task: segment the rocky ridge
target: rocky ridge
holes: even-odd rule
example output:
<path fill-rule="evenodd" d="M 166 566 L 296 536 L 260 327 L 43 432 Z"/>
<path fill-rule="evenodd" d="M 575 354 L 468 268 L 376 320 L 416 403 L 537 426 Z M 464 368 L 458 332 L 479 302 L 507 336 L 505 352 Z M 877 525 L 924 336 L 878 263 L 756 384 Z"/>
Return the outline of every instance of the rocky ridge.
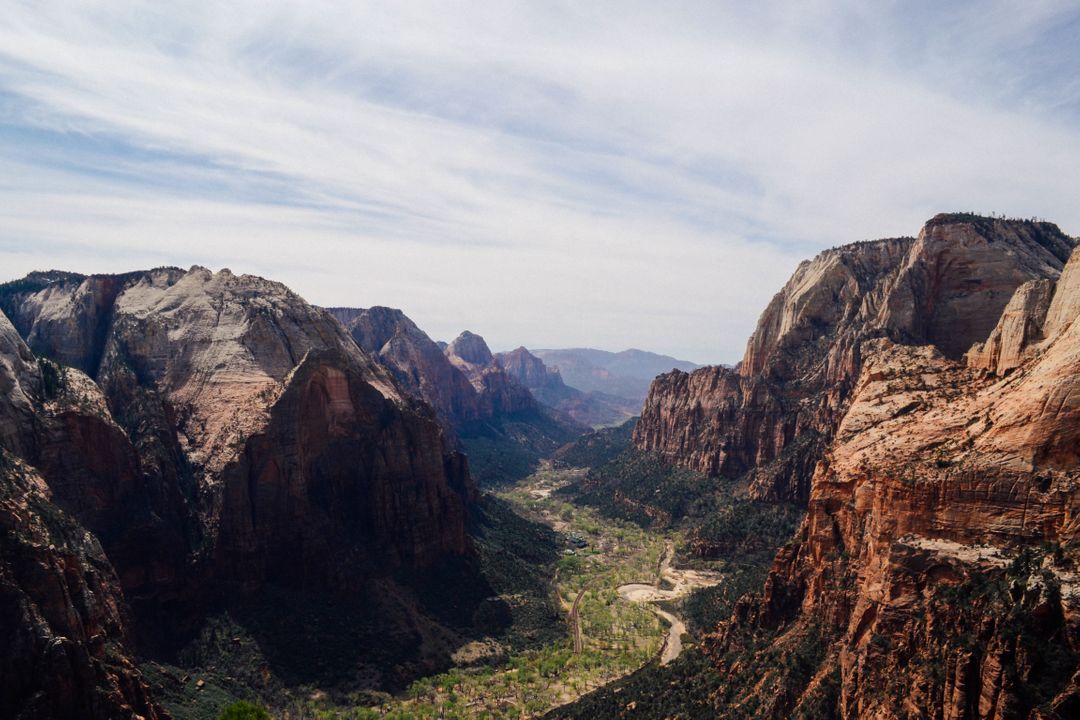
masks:
<path fill-rule="evenodd" d="M 864 243 L 828 251 L 800 267 L 763 316 L 736 371 L 713 369 L 659 378 L 654 387 L 639 442 L 680 463 L 748 479 L 751 492 L 791 497 L 806 492 L 807 517 L 793 539 L 777 553 L 763 591 L 740 599 L 731 618 L 702 643 L 716 673 L 708 703 L 720 716 L 880 718 L 1066 718 L 1080 711 L 1080 403 L 1080 253 L 1054 225 L 939 215 L 915 238 Z M 786 475 L 795 479 L 786 487 L 771 480 Z M 680 417 L 690 431 L 678 437 Z"/>
<path fill-rule="evenodd" d="M 815 464 L 831 441 L 845 412 L 863 363 L 862 341 L 883 336 L 903 345 L 932 344 L 947 357 L 958 360 L 975 344 L 987 341 L 1017 289 L 1029 282 L 1056 281 L 1075 242 L 1052 224 L 942 214 L 929 221 L 917 237 L 863 242 L 826 251 L 801 266 L 764 311 L 737 368 L 707 367 L 688 373 L 677 371 L 658 377 L 652 386 L 633 439 L 638 448 L 659 453 L 668 461 L 711 474 L 744 480 L 754 498 L 808 501 Z"/>
<path fill-rule="evenodd" d="M 88 711 L 95 717 L 113 717 L 118 706 L 146 707 L 145 715 L 161 714 L 140 694 L 141 680 L 122 655 L 131 631 L 126 622 L 125 599 L 132 607 L 141 644 L 149 651 L 176 643 L 203 608 L 257 591 L 268 583 L 304 591 L 341 592 L 399 568 L 422 568 L 442 559 L 466 554 L 465 509 L 475 492 L 463 457 L 451 449 L 430 409 L 402 392 L 389 372 L 360 349 L 335 320 L 276 283 L 224 271 L 161 269 L 119 276 L 83 276 L 65 273 L 36 274 L 0 287 L 0 437 L 5 455 L 4 486 L 16 503 L 30 502 L 30 489 L 11 468 L 23 468 L 44 498 L 73 520 L 87 540 L 70 551 L 70 572 L 115 576 L 96 597 L 111 603 L 108 619 L 98 621 L 122 659 L 110 682 L 98 671 L 70 676 L 72 685 L 56 701 L 76 702 L 116 684 L 115 701 Z M 39 579 L 15 575 L 9 591 L 41 603 L 51 633 L 80 639 L 51 618 L 68 617 L 80 606 L 69 593 L 52 593 L 42 600 Z M 8 606 L 4 616 L 19 626 L 32 626 L 23 602 Z M 31 708 L 33 691 L 9 702 Z M 4 686 L 31 687 L 6 676 Z"/>
<path fill-rule="evenodd" d="M 812 634 L 822 646 L 809 678 L 783 670 L 771 673 L 760 717 L 780 717 L 820 701 L 820 683 L 834 684 L 836 713 L 843 718 L 1065 718 L 1080 710 L 1080 576 L 1076 548 L 1080 533 L 1080 311 L 1080 252 L 1075 252 L 1058 281 L 1049 283 L 1049 304 L 1030 298 L 1043 295 L 1042 284 L 1018 287 L 990 336 L 1013 350 L 1007 362 L 987 372 L 985 346 L 962 361 L 950 359 L 934 346 L 901 346 L 883 338 L 864 342 L 862 368 L 834 442 L 816 466 L 806 521 L 793 542 L 778 555 L 761 599 L 744 599 L 731 622 L 709 642 L 723 672 L 733 671 L 727 653 L 745 641 L 748 627 L 760 635 L 775 633 L 769 646 L 774 653 L 789 654 Z"/>
<path fill-rule="evenodd" d="M 539 458 L 584 432 L 585 428 L 546 402 L 540 401 L 517 373 L 518 367 L 504 367 L 480 335 L 466 331 L 449 344 L 436 343 L 399 310 L 374 306 L 368 309 L 332 308 L 328 311 L 341 322 L 359 346 L 385 366 L 407 393 L 430 404 L 435 410 L 447 433 L 469 456 L 473 474 L 482 482 L 501 482 L 528 474 Z"/>
<path fill-rule="evenodd" d="M 502 369 L 526 388 L 542 403 L 560 411 L 582 424 L 595 427 L 618 425 L 634 417 L 641 406 L 634 401 L 594 391 L 584 392 L 565 384 L 558 368 L 547 367 L 544 362 L 524 347 L 520 347 L 512 351 L 496 354 L 495 361 Z"/>

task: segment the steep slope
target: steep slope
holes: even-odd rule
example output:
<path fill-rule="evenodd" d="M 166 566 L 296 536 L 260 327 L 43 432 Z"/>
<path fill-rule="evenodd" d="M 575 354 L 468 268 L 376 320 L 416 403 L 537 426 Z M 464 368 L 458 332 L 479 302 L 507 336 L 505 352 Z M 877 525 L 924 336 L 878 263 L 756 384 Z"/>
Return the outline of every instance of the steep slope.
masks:
<path fill-rule="evenodd" d="M 843 415 L 863 362 L 860 347 L 865 338 L 886 337 L 903 344 L 933 344 L 948 357 L 958 359 L 976 342 L 986 341 L 1015 290 L 1029 281 L 1056 280 L 1074 243 L 1053 224 L 943 214 L 929 221 L 917 237 L 865 242 L 830 250 L 803 264 L 763 313 L 748 343 L 744 359 L 736 369 L 709 367 L 688 374 L 677 371 L 661 376 L 653 384 L 635 432 L 636 447 L 659 453 L 671 462 L 727 478 L 744 478 L 755 498 L 807 500 L 815 464 L 831 440 Z"/>
<path fill-rule="evenodd" d="M 612 691 L 605 690 L 553 713 L 554 717 L 634 717 L 1052 719 L 1080 716 L 1080 317 L 1080 251 L 1072 252 L 1062 270 L 1055 260 L 1071 242 L 1049 225 L 949 216 L 934 219 L 917 240 L 882 241 L 832 250 L 803 265 L 765 313 L 739 372 L 708 371 L 657 380 L 671 405 L 694 418 L 693 404 L 725 391 L 730 413 L 713 422 L 713 433 L 747 438 L 747 426 L 761 431 L 777 421 L 753 415 L 763 400 L 743 399 L 749 390 L 781 396 L 777 419 L 812 408 L 820 429 L 808 474 L 807 516 L 792 540 L 777 552 L 762 592 L 741 597 L 731 614 L 703 643 L 704 654 L 668 668 L 646 668 Z M 911 311 L 891 293 L 911 299 L 910 288 L 931 294 Z M 814 368 L 848 388 L 838 393 L 815 382 Z"/>
<path fill-rule="evenodd" d="M 0 562 L 0 627 L 4 627 L 4 648 L 0 653 L 0 715 L 7 717 L 104 718 L 123 717 L 165 718 L 167 714 L 152 700 L 147 684 L 132 660 L 128 612 L 115 572 L 95 537 L 55 504 L 51 488 L 20 456 L 34 455 L 38 443 L 34 428 L 54 422 L 52 414 L 42 408 L 60 380 L 55 366 L 37 363 L 4 314 L 0 313 Z"/>
<path fill-rule="evenodd" d="M 430 408 L 402 393 L 386 369 L 366 355 L 333 318 L 279 285 L 256 277 L 167 268 L 121 276 L 37 275 L 0 287 L 0 305 L 10 310 L 33 349 L 75 365 L 70 367 L 33 354 L 8 333 L 0 333 L 0 381 L 7 395 L 0 404 L 0 428 L 5 449 L 39 475 L 53 502 L 98 537 L 136 619 L 122 634 L 137 636 L 140 652 L 170 660 L 201 631 L 208 615 L 259 603 L 260 645 L 268 648 L 286 617 L 306 617 L 316 597 L 323 605 L 369 598 L 377 585 L 398 600 L 367 606 L 391 637 L 404 675 L 446 662 L 448 650 L 424 647 L 413 634 L 444 632 L 409 608 L 418 599 L 388 579 L 470 556 L 465 527 L 466 509 L 476 494 L 463 456 L 451 450 Z M 364 667 L 376 650 L 370 643 L 350 650 L 342 670 Z M 329 675 L 307 675 L 295 681 L 323 683 Z M 30 382 L 15 387 L 10 380 L 36 371 Z M 291 593 L 289 602 L 269 601 L 281 593 Z M 270 677 L 284 677 L 280 661 Z"/>
<path fill-rule="evenodd" d="M 148 686 L 132 660 L 126 608 L 115 573 L 95 538 L 50 501 L 46 483 L 28 467 L 6 453 L 0 459 L 0 529 L 3 533 L 3 552 L 0 556 L 0 618 L 5 629 L 4 646 L 0 653 L 0 714 L 6 717 L 91 718 L 135 717 L 160 718 L 169 717 L 153 700 Z"/>
<path fill-rule="evenodd" d="M 334 320 L 276 282 L 195 268 L 187 272 L 171 268 L 122 276 L 29 277 L 21 286 L 0 289 L 0 296 L 33 350 L 69 364 L 96 380 L 113 415 L 135 443 L 139 473 L 149 474 L 165 505 L 153 514 L 170 516 L 169 504 L 190 504 L 198 523 L 180 533 L 197 544 L 200 559 L 257 573 L 279 564 L 272 552 L 252 554 L 260 526 L 293 548 L 324 521 L 340 529 L 356 523 L 358 511 L 381 559 L 381 532 L 394 522 L 401 525 L 391 561 L 425 562 L 444 550 L 460 553 L 464 548 L 462 494 L 465 481 L 462 462 L 443 449 L 438 428 L 422 408 L 403 396 L 386 370 L 363 353 Z M 365 451 L 340 459 L 335 453 L 340 442 Z M 308 557 L 334 567 L 335 561 L 312 548 Z M 105 544 L 110 557 L 125 557 L 125 551 Z M 399 487 L 407 479 L 425 489 Z M 353 494 L 335 498 L 347 485 Z M 130 569 L 116 560 L 124 578 Z M 340 548 L 364 547 L 343 541 Z"/>
<path fill-rule="evenodd" d="M 481 336 L 466 330 L 452 343 L 444 347 L 433 341 L 399 310 L 374 306 L 368 309 L 334 308 L 329 310 L 345 327 L 359 346 L 388 368 L 406 393 L 432 404 L 445 428 L 468 454 L 473 475 L 485 483 L 503 482 L 529 473 L 538 460 L 585 430 L 571 418 L 538 402 L 528 387 L 499 363 Z"/>
<path fill-rule="evenodd" d="M 443 351 L 450 362 L 464 373 L 479 393 L 483 410 L 482 416 L 505 415 L 538 409 L 536 400 L 524 385 L 519 383 L 498 365 L 485 340 L 480 336 L 468 331 L 464 331 Z"/>
<path fill-rule="evenodd" d="M 864 364 L 836 439 L 815 470 L 808 517 L 793 543 L 777 556 L 761 602 L 746 601 L 730 625 L 713 640 L 712 654 L 728 672 L 734 667 L 724 656 L 745 641 L 747 627 L 761 634 L 778 633 L 769 646 L 784 655 L 813 630 L 822 648 L 816 661 L 801 677 L 785 670 L 771 671 L 761 708 L 762 717 L 781 717 L 810 701 L 815 678 L 833 677 L 837 688 L 836 709 L 840 717 L 942 717 L 946 718 L 1073 717 L 1080 708 L 1080 590 L 1077 513 L 1080 505 L 1080 253 L 1074 253 L 1059 281 L 1052 283 L 1050 304 L 1030 303 L 1031 287 L 1020 287 L 1008 307 L 1032 309 L 1022 322 L 1013 311 L 1003 313 L 992 334 L 1016 350 L 1005 364 L 989 373 L 950 359 L 932 346 L 903 347 L 881 338 L 864 343 Z M 734 702 L 747 702 L 746 691 L 733 690 Z M 974 353 L 968 362 L 985 365 L 984 354 Z"/>
<path fill-rule="evenodd" d="M 400 310 L 383 307 L 373 307 L 368 309 L 328 308 L 328 312 L 343 324 L 360 347 L 387 367 L 403 389 L 431 405 L 451 427 L 477 419 L 481 412 L 481 402 L 475 389 L 464 374 L 450 362 L 439 345 L 433 341 Z"/>
<path fill-rule="evenodd" d="M 477 420 L 462 425 L 459 433 L 476 475 L 481 482 L 498 483 L 522 478 L 534 470 L 541 458 L 551 455 L 556 449 L 584 433 L 588 429 L 561 412 L 537 401 L 529 390 L 499 364 L 482 337 L 466 330 L 443 350 L 449 360 L 467 376 L 479 394 L 483 413 Z"/>

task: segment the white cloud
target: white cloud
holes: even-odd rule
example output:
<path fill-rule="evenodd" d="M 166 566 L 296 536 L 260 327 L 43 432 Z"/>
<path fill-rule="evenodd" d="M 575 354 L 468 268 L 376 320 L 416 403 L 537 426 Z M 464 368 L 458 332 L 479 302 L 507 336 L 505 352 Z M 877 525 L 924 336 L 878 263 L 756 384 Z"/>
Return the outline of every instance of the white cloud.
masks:
<path fill-rule="evenodd" d="M 798 261 L 821 247 L 869 237 L 912 233 L 934 211 L 970 209 L 1049 217 L 1074 230 L 1079 227 L 1080 147 L 1076 142 L 1077 85 L 1039 41 L 1076 17 L 1067 4 L 981 5 L 905 20 L 909 2 L 873 14 L 856 2 L 765 3 L 746 13 L 713 3 L 346 3 L 90 4 L 18 3 L 0 18 L 0 148 L 0 246 L 5 278 L 48 265 L 90 272 L 163 264 L 224 266 L 281 279 L 315 303 L 401 306 L 434 336 L 449 337 L 465 326 L 484 334 L 495 347 L 593 345 L 616 349 L 634 345 L 709 361 L 735 361 L 758 314 Z"/>

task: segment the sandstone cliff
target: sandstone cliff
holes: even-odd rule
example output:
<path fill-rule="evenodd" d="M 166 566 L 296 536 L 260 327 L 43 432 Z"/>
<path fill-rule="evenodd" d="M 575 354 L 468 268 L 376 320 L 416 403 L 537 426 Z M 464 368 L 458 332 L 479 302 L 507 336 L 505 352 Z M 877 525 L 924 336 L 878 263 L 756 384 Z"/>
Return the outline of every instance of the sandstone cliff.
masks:
<path fill-rule="evenodd" d="M 1026 284 L 1056 280 L 1075 242 L 1050 223 L 999 220 L 965 215 L 940 215 L 929 221 L 917 237 L 864 242 L 829 250 L 802 265 L 764 311 L 737 369 L 710 367 L 687 373 L 677 371 L 658 377 L 651 388 L 633 439 L 638 448 L 657 452 L 671 462 L 715 475 L 744 479 L 755 498 L 808 501 L 814 465 L 829 444 L 845 411 L 863 364 L 861 345 L 866 338 L 885 337 L 904 345 L 932 344 L 949 359 L 960 359 L 975 343 L 994 343 L 991 334 L 1017 289 Z"/>
<path fill-rule="evenodd" d="M 985 341 L 960 358 L 961 343 L 930 344 L 934 335 L 949 336 L 948 329 L 909 315 L 898 321 L 894 304 L 879 303 L 875 313 L 884 329 L 907 328 L 896 343 L 887 333 L 858 341 L 856 370 L 839 421 L 812 472 L 806 520 L 792 542 L 778 553 L 762 595 L 743 598 L 730 621 L 705 643 L 723 681 L 714 699 L 722 710 L 757 717 L 926 718 L 1066 718 L 1080 713 L 1080 523 L 1080 252 L 1075 251 L 1062 272 L 1039 269 L 1048 276 L 1017 283 L 1010 298 L 994 296 L 998 317 L 977 320 Z M 946 316 L 970 306 L 955 295 Z M 964 287 L 947 274 L 938 278 L 943 287 Z M 981 275 L 980 259 L 962 272 Z"/>
<path fill-rule="evenodd" d="M 77 391 L 62 392 L 60 386 L 83 385 L 85 378 L 64 378 L 56 365 L 37 362 L 2 312 L 0 315 L 0 468 L 0 624 L 4 629 L 4 648 L 0 653 L 0 714 L 5 717 L 92 718 L 134 717 L 155 718 L 168 717 L 152 699 L 148 687 L 132 660 L 128 611 L 117 576 L 96 538 L 57 505 L 53 488 L 22 458 L 50 454 L 49 443 L 66 428 L 92 423 L 103 410 L 90 399 L 84 407 L 68 406 Z M 89 492 L 85 500 L 94 505 L 102 499 Z M 99 505 L 90 512 L 101 513 Z"/>
<path fill-rule="evenodd" d="M 430 404 L 451 427 L 480 418 L 482 404 L 475 389 L 462 371 L 453 364 L 440 347 L 400 310 L 382 307 L 373 307 L 368 309 L 328 308 L 329 312 L 343 324 L 360 347 L 387 367 L 403 389 Z"/>
<path fill-rule="evenodd" d="M 388 371 L 359 348 L 338 322 L 275 282 L 229 273 L 168 268 L 119 276 L 83 276 L 61 273 L 38 274 L 0 288 L 0 302 L 28 344 L 23 343 L 6 319 L 0 320 L 0 435 L 5 451 L 39 475 L 52 501 L 98 537 L 136 614 L 140 644 L 150 649 L 174 643 L 203 608 L 256 590 L 267 583 L 306 591 L 343 592 L 400 568 L 418 569 L 467 552 L 464 509 L 475 493 L 463 456 L 450 448 L 430 408 L 403 393 Z M 49 612 L 68 612 L 61 597 Z"/>
<path fill-rule="evenodd" d="M 448 345 L 444 352 L 452 364 L 463 372 L 479 393 L 483 416 L 509 414 L 537 409 L 536 401 L 527 388 L 508 373 L 498 364 L 483 338 L 469 331 L 464 331 Z"/>

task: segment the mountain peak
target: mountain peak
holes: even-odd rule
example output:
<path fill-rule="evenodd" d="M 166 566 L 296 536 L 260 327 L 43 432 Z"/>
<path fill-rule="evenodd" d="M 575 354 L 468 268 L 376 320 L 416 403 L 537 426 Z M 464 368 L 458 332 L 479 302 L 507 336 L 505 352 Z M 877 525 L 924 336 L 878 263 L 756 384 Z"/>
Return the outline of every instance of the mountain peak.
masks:
<path fill-rule="evenodd" d="M 481 366 L 489 366 L 493 361 L 493 356 L 484 338 L 467 330 L 461 333 L 446 349 L 446 353 L 452 360 L 456 358 L 470 365 Z"/>

